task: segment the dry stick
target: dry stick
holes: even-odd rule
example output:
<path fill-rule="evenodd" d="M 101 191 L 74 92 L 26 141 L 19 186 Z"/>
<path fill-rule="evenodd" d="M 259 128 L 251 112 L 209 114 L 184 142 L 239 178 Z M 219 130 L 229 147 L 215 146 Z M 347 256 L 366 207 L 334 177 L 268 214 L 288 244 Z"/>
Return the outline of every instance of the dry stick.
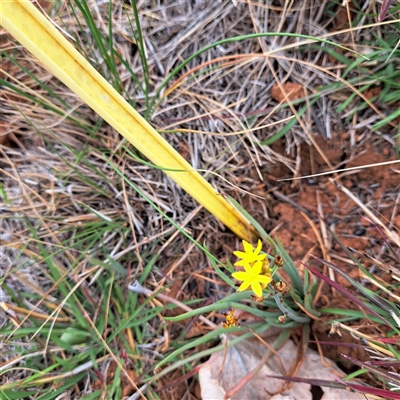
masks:
<path fill-rule="evenodd" d="M 350 9 L 349 5 L 350 1 L 345 1 L 347 14 L 348 22 L 349 26 L 352 26 L 351 15 Z M 354 34 L 354 30 L 351 30 L 350 33 L 352 41 L 353 46 L 353 50 L 356 51 L 356 48 Z"/>
<path fill-rule="evenodd" d="M 115 253 L 114 259 L 116 260 L 123 256 L 123 255 L 132 251 L 139 247 L 153 242 L 158 238 L 170 233 L 176 230 L 175 226 L 170 226 L 172 227 L 168 228 L 162 232 L 161 232 L 150 237 L 148 237 L 144 239 L 136 245 L 135 245 L 128 247 L 116 254 Z"/>
<path fill-rule="evenodd" d="M 344 330 L 348 331 L 351 335 L 353 337 L 356 339 L 360 340 L 361 338 L 367 341 L 368 345 L 375 348 L 389 356 L 395 358 L 395 355 L 391 351 L 386 348 L 384 348 L 373 343 L 371 342 L 376 340 L 379 344 L 379 341 L 366 334 L 363 333 L 352 327 L 348 326 L 345 325 L 339 322 L 337 322 L 337 328 L 341 328 Z"/>
<path fill-rule="evenodd" d="M 179 259 L 179 260 L 174 263 L 171 268 L 167 271 L 166 275 L 170 278 L 172 277 L 172 274 L 177 267 L 183 263 L 190 254 L 195 247 L 197 246 L 196 243 L 192 242 L 189 246 L 187 250 L 185 252 Z M 205 234 L 206 230 L 203 230 L 195 240 L 197 241 L 195 242 L 199 242 L 204 234 Z M 163 286 L 166 279 L 167 278 L 163 278 L 163 279 L 159 284 L 159 289 Z"/>
<path fill-rule="evenodd" d="M 360 277 L 367 280 L 371 283 L 376 286 L 391 297 L 392 297 L 398 302 L 400 302 L 400 297 L 396 295 L 386 288 L 387 284 L 384 280 L 378 277 L 375 278 L 369 277 L 360 271 Z M 380 280 L 383 284 L 379 283 Z"/>
<path fill-rule="evenodd" d="M 331 364 L 330 366 L 325 359 L 324 355 L 323 354 L 323 350 L 319 341 L 319 339 L 315 331 L 314 330 L 313 334 L 315 338 L 315 342 L 317 346 L 318 351 L 320 358 L 321 361 L 326 368 L 329 369 L 331 368 Z"/>
<path fill-rule="evenodd" d="M 222 387 L 221 382 L 222 376 L 225 366 L 228 349 L 229 334 L 227 334 L 223 336 L 225 336 L 225 340 L 224 347 L 223 357 L 219 371 L 218 378 L 218 385 Z"/>
<path fill-rule="evenodd" d="M 316 226 L 309 216 L 302 212 L 301 213 L 310 225 L 314 232 L 317 238 L 317 240 L 322 251 L 325 259 L 329 256 L 324 245 L 323 239 L 322 238 Z M 322 280 L 317 292 L 317 293 L 313 301 L 313 304 L 316 304 L 316 302 L 320 295 L 324 281 Z M 330 279 L 334 280 L 334 276 Z M 324 273 L 326 272 L 324 267 Z"/>
<path fill-rule="evenodd" d="M 328 250 L 331 246 L 329 242 L 328 235 L 324 217 L 324 213 L 322 205 L 320 192 L 317 189 L 316 194 L 318 206 L 317 207 L 318 212 L 318 216 L 320 223 L 323 241 L 321 244 L 321 249 L 323 253 L 324 259 L 330 262 L 331 260 L 330 254 Z M 329 270 L 329 276 L 332 281 L 336 281 L 334 272 L 330 267 Z M 339 293 L 334 290 L 332 286 L 332 291 L 335 296 Z"/>
<path fill-rule="evenodd" d="M 285 375 L 287 375 L 287 372 L 285 368 L 282 360 L 281 357 L 277 351 L 267 342 L 259 335 L 253 330 L 249 327 L 248 328 L 258 340 L 268 348 L 277 358 L 281 367 L 281 368 Z"/>
<path fill-rule="evenodd" d="M 166 119 L 168 121 L 172 121 L 172 123 L 168 125 L 164 125 L 160 131 L 168 130 L 172 128 L 177 125 L 181 126 L 189 122 L 201 120 L 205 119 L 206 121 L 211 120 L 211 116 L 212 117 L 224 120 L 232 117 L 224 116 L 217 116 L 216 114 L 220 112 L 236 106 L 241 104 L 244 100 L 239 100 L 228 105 L 218 108 L 212 112 L 206 112 L 202 114 L 189 117 L 181 118 Z M 205 133 L 210 133 L 212 132 L 192 131 L 194 130 L 185 129 L 182 131 Z M 240 114 L 239 112 L 238 117 L 242 118 L 249 115 Z M 206 64 L 211 64 L 215 61 L 213 59 Z M 179 132 L 181 128 L 177 128 Z"/>
<path fill-rule="evenodd" d="M 128 215 L 130 227 L 131 227 L 131 232 L 133 237 L 133 241 L 136 245 L 138 244 L 132 214 L 131 210 L 132 208 L 129 203 L 126 187 L 126 184 L 125 179 L 120 179 L 122 185 L 123 195 L 125 203 L 126 211 Z M 135 248 L 135 253 L 139 262 L 139 270 L 143 271 L 143 261 L 138 247 Z M 125 175 L 125 165 L 127 161 L 128 160 L 124 159 L 121 173 Z"/>
<path fill-rule="evenodd" d="M 393 160 L 385 162 L 371 164 L 341 169 L 333 170 L 315 174 L 298 177 L 279 179 L 278 182 L 284 181 L 295 180 L 310 178 L 327 175 L 335 173 L 348 172 L 346 171 L 359 170 L 365 168 L 369 168 L 379 166 L 389 165 L 392 164 L 399 163 L 399 160 Z"/>
<path fill-rule="evenodd" d="M 361 201 L 352 193 L 340 183 L 329 177 L 329 181 L 332 183 L 340 190 L 344 193 L 358 205 L 372 221 L 384 231 L 387 236 L 387 238 L 400 247 L 400 238 L 398 234 L 394 231 L 389 230 Z"/>
<path fill-rule="evenodd" d="M 397 196 L 396 200 L 391 217 L 390 222 L 390 224 L 393 228 L 394 226 L 393 222 L 396 215 L 397 215 L 400 203 L 400 191 Z"/>
<path fill-rule="evenodd" d="M 320 247 L 323 253 L 324 259 L 331 261 L 330 256 L 328 250 L 327 252 L 328 242 L 327 231 L 324 219 L 323 209 L 321 203 L 320 194 L 319 190 L 315 190 L 316 193 L 318 216 L 320 223 L 320 227 L 322 234 L 324 240 L 322 241 L 320 236 L 318 233 L 317 237 L 320 244 Z M 312 173 L 315 174 L 315 164 L 314 153 L 312 148 L 310 148 L 310 156 Z M 324 272 L 326 275 L 326 271 L 327 267 L 329 276 L 332 281 L 336 281 L 335 274 L 332 268 L 328 268 L 325 264 L 324 268 Z M 321 280 L 321 283 L 318 289 L 319 294 L 321 293 L 322 287 L 325 281 Z M 331 285 L 331 289 L 334 296 L 338 296 L 338 292 L 334 290 Z M 317 295 L 314 299 L 313 304 L 315 305 L 318 298 Z"/>
<path fill-rule="evenodd" d="M 392 265 L 389 266 L 389 265 L 364 252 L 362 253 L 358 252 L 353 249 L 349 249 L 353 252 L 356 252 L 370 260 L 377 266 L 387 273 L 391 275 L 393 279 L 395 279 L 400 280 L 400 269 Z M 353 260 L 348 260 L 355 265 L 357 264 L 351 261 Z"/>
<path fill-rule="evenodd" d="M 128 289 L 133 291 L 133 292 L 145 294 L 147 296 L 154 296 L 164 301 L 172 303 L 176 305 L 180 308 L 188 312 L 195 311 L 186 305 L 175 299 L 165 295 L 161 294 L 156 294 L 149 289 L 143 287 L 139 282 L 140 281 L 136 281 L 132 284 L 128 285 Z M 207 325 L 215 329 L 218 328 L 218 325 L 210 321 L 206 318 L 200 314 L 199 319 Z"/>
<path fill-rule="evenodd" d="M 301 212 L 311 217 L 311 215 L 310 211 L 305 208 L 294 201 L 287 196 L 283 194 L 279 191 L 275 189 L 272 189 L 271 191 L 278 199 L 291 205 L 295 208 L 299 210 Z"/>
<path fill-rule="evenodd" d="M 180 225 L 180 228 L 183 230 L 188 223 L 198 214 L 203 207 L 204 206 L 200 205 L 193 210 L 191 212 L 184 220 Z M 167 248 L 181 231 L 180 230 L 176 230 L 166 242 L 157 252 L 158 256 L 159 255 L 163 252 L 165 248 Z"/>
<path fill-rule="evenodd" d="M 49 321 L 54 321 L 58 322 L 63 323 L 71 322 L 73 320 L 69 317 L 53 317 L 51 314 L 50 316 L 40 313 L 29 311 L 23 308 L 9 304 L 5 302 L 0 302 L 0 308 L 4 310 L 6 313 L 10 310 L 14 312 L 15 313 L 28 314 L 34 318 L 41 319 L 46 319 L 45 324 Z"/>

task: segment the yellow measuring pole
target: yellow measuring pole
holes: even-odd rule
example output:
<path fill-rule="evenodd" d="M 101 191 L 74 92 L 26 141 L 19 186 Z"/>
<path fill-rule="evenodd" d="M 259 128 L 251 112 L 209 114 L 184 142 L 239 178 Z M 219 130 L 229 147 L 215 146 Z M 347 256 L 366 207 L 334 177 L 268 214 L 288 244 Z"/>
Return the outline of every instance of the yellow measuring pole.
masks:
<path fill-rule="evenodd" d="M 254 229 L 238 211 L 219 194 L 212 187 L 198 172 L 194 171 L 190 164 L 171 146 L 160 135 L 147 121 L 143 119 L 83 57 L 40 11 L 36 9 L 30 1 L 24 0 L 0 0 L 0 14 L 2 26 L 11 34 L 51 71 L 60 80 L 152 162 L 159 167 L 164 168 L 184 171 L 180 172 L 164 171 L 172 179 L 211 213 L 240 237 L 250 242 L 255 233 Z"/>

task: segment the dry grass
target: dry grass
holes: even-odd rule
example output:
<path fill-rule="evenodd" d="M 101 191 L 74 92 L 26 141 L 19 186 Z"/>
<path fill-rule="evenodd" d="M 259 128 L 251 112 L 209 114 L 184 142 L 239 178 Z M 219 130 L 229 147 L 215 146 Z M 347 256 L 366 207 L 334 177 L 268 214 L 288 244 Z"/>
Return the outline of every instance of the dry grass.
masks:
<path fill-rule="evenodd" d="M 10 290 L 18 298 L 18 293 L 27 292 L 19 305 L 47 315 L 63 295 L 49 270 L 49 256 L 53 268 L 72 285 L 79 283 L 96 299 L 104 298 L 95 282 L 115 260 L 127 273 L 116 281 L 125 293 L 127 282 L 139 277 L 150 256 L 159 254 L 155 267 L 147 277 L 146 286 L 153 290 L 172 283 L 168 296 L 186 300 L 204 297 L 222 298 L 225 294 L 204 254 L 184 237 L 113 170 L 106 157 L 170 217 L 200 243 L 204 243 L 220 258 L 230 258 L 239 241 L 170 180 L 163 172 L 139 162 L 129 153 L 124 140 L 4 32 L 3 49 L 18 65 L 3 57 L 2 78 L 12 86 L 1 86 L 2 114 L 0 160 L 3 201 L 1 205 L 1 276 L 3 288 L 0 293 L 2 302 L 11 302 Z M 370 127 L 393 110 L 392 105 L 370 100 L 372 96 L 364 87 L 366 77 L 382 74 L 381 61 L 370 61 L 345 73 L 349 66 L 310 44 L 299 47 L 306 39 L 284 36 L 269 36 L 218 45 L 190 61 L 161 92 L 150 120 L 157 129 L 171 132 L 162 134 L 197 169 L 202 170 L 219 193 L 234 196 L 269 231 L 280 221 L 272 205 L 278 202 L 298 202 L 291 194 L 302 190 L 302 183 L 276 183 L 279 178 L 317 172 L 346 165 L 364 152 L 367 147 L 386 146 L 393 155 L 396 119 L 376 133 Z M 346 30 L 347 20 L 357 18 L 352 5 L 346 10 L 328 1 L 274 2 L 275 6 L 246 1 L 153 2 L 145 1 L 139 3 L 140 22 L 143 32 L 148 70 L 148 87 L 141 92 L 126 66 L 136 74 L 141 82 L 145 81 L 140 56 L 131 34 L 132 12 L 126 13 L 119 1 L 112 8 L 113 43 L 115 51 L 126 61 L 126 65 L 116 60 L 117 77 L 104 63 L 83 18 L 74 16 L 66 3 L 49 12 L 55 23 L 69 33 L 103 75 L 115 84 L 140 113 L 145 114 L 156 91 L 175 67 L 197 51 L 213 42 L 236 36 L 260 32 L 282 32 L 324 37 L 357 52 L 368 53 L 374 49 L 365 42 L 373 39 L 373 33 L 384 40 L 393 33 L 391 25 L 365 26 L 376 22 L 376 16 L 364 16 L 358 22 L 359 29 Z M 285 107 L 271 96 L 271 89 L 278 82 L 280 86 L 290 82 L 302 85 L 312 104 L 278 145 L 264 146 L 259 144 L 272 138 L 301 108 L 297 106 Z M 90 7 L 97 26 L 106 38 L 109 34 L 108 4 L 91 2 Z M 314 160 L 304 169 L 305 145 L 313 145 L 313 157 L 320 157 L 326 164 L 317 171 Z M 341 150 L 346 147 L 345 157 L 336 163 L 325 153 L 327 140 Z M 333 248 L 326 236 L 326 229 L 314 213 L 313 220 L 321 232 L 323 254 L 329 254 Z M 16 370 L 2 376 L 2 384 L 29 376 L 30 371 Z M 15 356 L 13 339 L 9 336 L 1 360 L 6 363 Z M 376 12 L 376 2 L 365 2 L 362 13 L 370 15 Z M 143 356 L 146 372 L 154 363 L 155 356 L 145 352 Z M 355 91 L 359 93 L 340 113 L 337 108 Z M 169 339 L 164 331 L 163 343 L 153 351 L 166 352 Z M 11 321 L 9 315 L 0 314 L 0 327 Z M 368 102 L 358 113 L 352 113 L 364 98 Z M 178 395 L 187 398 L 193 389 L 188 387 Z M 351 60 L 357 56 L 344 50 L 341 55 Z M 158 322 L 152 321 L 148 329 L 158 330 Z M 346 82 L 342 89 L 332 85 L 339 81 Z M 399 197 L 393 196 L 390 203 L 399 205 Z M 90 317 L 95 321 L 101 309 L 97 309 Z M 26 339 L 19 339 L 17 345 L 23 347 Z M 312 101 L 317 92 L 321 94 L 316 103 Z M 173 338 L 179 336 L 177 332 L 170 332 Z"/>

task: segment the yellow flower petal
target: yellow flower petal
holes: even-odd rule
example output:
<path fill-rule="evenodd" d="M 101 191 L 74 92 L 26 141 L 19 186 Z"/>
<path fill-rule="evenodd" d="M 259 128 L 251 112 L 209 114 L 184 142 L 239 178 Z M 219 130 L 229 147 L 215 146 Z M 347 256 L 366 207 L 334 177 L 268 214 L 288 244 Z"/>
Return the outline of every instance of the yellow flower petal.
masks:
<path fill-rule="evenodd" d="M 257 297 L 262 297 L 262 289 L 260 283 L 256 281 L 253 281 L 251 284 L 251 288 Z"/>
<path fill-rule="evenodd" d="M 239 271 L 239 272 L 232 273 L 232 277 L 236 279 L 241 281 L 245 281 L 248 277 L 248 273 L 247 273 L 243 271 Z"/>
<path fill-rule="evenodd" d="M 262 262 L 259 260 L 257 261 L 253 264 L 252 271 L 252 273 L 255 275 L 259 275 L 261 273 L 262 267 Z"/>
<path fill-rule="evenodd" d="M 270 283 L 272 281 L 272 277 L 270 276 L 263 275 L 259 275 L 257 278 L 258 281 L 261 282 L 266 283 Z"/>
<path fill-rule="evenodd" d="M 252 253 L 253 249 L 253 246 L 245 240 L 242 240 L 243 246 L 246 254 L 247 253 Z"/>
<path fill-rule="evenodd" d="M 245 262 L 243 264 L 244 269 L 246 272 L 247 273 L 251 275 L 253 275 L 253 268 L 249 263 Z"/>
<path fill-rule="evenodd" d="M 257 261 L 260 261 L 265 259 L 266 258 L 266 254 L 259 254 L 261 250 L 262 246 L 262 241 L 258 239 L 257 247 L 255 248 L 249 243 L 243 239 L 242 244 L 243 242 L 244 251 L 234 251 L 233 254 L 242 260 L 238 260 L 235 264 L 237 266 L 244 266 L 246 262 L 247 263 L 251 264 Z"/>
<path fill-rule="evenodd" d="M 234 266 L 239 266 L 237 267 L 241 266 L 244 266 L 245 264 L 249 264 L 244 260 L 240 260 L 236 262 L 235 261 Z"/>
<path fill-rule="evenodd" d="M 248 281 L 244 281 L 237 290 L 238 291 L 243 291 L 247 289 L 251 284 L 251 282 L 247 280 Z"/>
<path fill-rule="evenodd" d="M 262 246 L 262 242 L 259 238 L 257 245 L 256 250 L 255 248 L 254 254 L 257 255 L 260 253 Z"/>
<path fill-rule="evenodd" d="M 233 254 L 239 258 L 245 258 L 247 257 L 247 253 L 246 252 L 238 251 L 234 251 Z"/>
<path fill-rule="evenodd" d="M 261 285 L 264 290 L 267 286 L 272 280 L 272 278 L 270 277 L 260 275 L 259 279 L 258 280 L 261 284 Z"/>
<path fill-rule="evenodd" d="M 265 259 L 266 255 L 267 254 L 262 254 L 256 255 L 251 252 L 249 253 L 247 253 L 239 251 L 234 251 L 233 254 L 239 258 L 243 259 L 241 260 L 240 260 L 233 265 L 243 265 L 241 264 L 243 261 L 251 263 L 252 262 Z"/>

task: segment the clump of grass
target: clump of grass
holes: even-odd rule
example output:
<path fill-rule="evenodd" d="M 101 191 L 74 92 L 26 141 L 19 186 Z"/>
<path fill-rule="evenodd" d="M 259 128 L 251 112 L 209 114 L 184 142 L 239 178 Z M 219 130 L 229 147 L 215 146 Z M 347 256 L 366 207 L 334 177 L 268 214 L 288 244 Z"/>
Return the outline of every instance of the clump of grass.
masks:
<path fill-rule="evenodd" d="M 347 256 L 360 270 L 365 282 L 373 286 L 373 290 L 358 282 L 333 263 L 314 257 L 318 261 L 331 269 L 346 279 L 352 286 L 358 295 L 353 294 L 311 266 L 306 266 L 312 273 L 330 285 L 336 290 L 359 306 L 360 311 L 335 308 L 323 308 L 319 310 L 323 313 L 338 315 L 337 319 L 332 321 L 333 327 L 332 333 L 341 335 L 340 330 L 345 330 L 351 333 L 353 337 L 357 338 L 365 349 L 370 355 L 370 360 L 359 360 L 353 357 L 342 355 L 361 369 L 351 374 L 344 380 L 370 373 L 382 388 L 353 387 L 350 383 L 348 386 L 363 393 L 388 398 L 400 398 L 400 380 L 397 372 L 400 354 L 399 352 L 400 314 L 397 303 L 400 299 L 398 282 L 400 278 L 400 270 L 394 265 L 388 265 L 375 260 L 378 271 L 388 274 L 393 282 L 382 280 L 376 272 L 369 271 L 360 260 L 356 258 L 351 250 L 347 248 L 336 238 Z M 377 226 L 376 227 L 385 241 L 388 252 L 395 263 L 399 264 L 400 260 L 398 253 L 399 248 L 399 241 L 391 241 L 397 237 L 395 231 L 389 240 Z M 363 320 L 364 329 L 360 330 L 348 325 L 353 322 Z"/>
<path fill-rule="evenodd" d="M 331 381 L 290 377 L 281 378 L 293 382 L 305 382 L 311 385 L 345 389 L 359 392 L 363 394 L 395 399 L 400 398 L 400 381 L 397 372 L 399 362 L 399 352 L 400 314 L 397 303 L 400 299 L 398 292 L 398 284 L 387 283 L 371 274 L 335 236 L 345 253 L 358 267 L 370 284 L 378 288 L 377 292 L 367 288 L 332 263 L 315 256 L 313 258 L 343 277 L 353 286 L 355 294 L 334 281 L 307 262 L 304 277 L 301 277 L 292 260 L 278 240 L 273 240 L 249 214 L 236 203 L 241 212 L 245 214 L 258 229 L 261 237 L 269 244 L 275 256 L 261 252 L 261 240 L 255 248 L 244 241 L 244 252 L 234 252 L 240 259 L 235 265 L 244 266 L 246 272 L 238 274 L 230 263 L 221 266 L 214 258 L 209 259 L 219 277 L 237 291 L 214 303 L 168 319 L 175 322 L 206 315 L 219 310 L 230 309 L 229 313 L 225 313 L 225 322 L 212 332 L 173 351 L 157 364 L 157 369 L 171 363 L 168 367 L 156 375 L 156 379 L 188 362 L 217 352 L 246 340 L 254 334 L 259 334 L 273 327 L 280 327 L 283 331 L 302 326 L 306 335 L 303 339 L 307 344 L 310 339 L 309 325 L 312 319 L 318 320 L 322 314 L 339 316 L 329 322 L 332 326 L 330 335 L 339 337 L 339 342 L 325 343 L 334 346 L 340 345 L 341 330 L 350 332 L 361 344 L 371 356 L 371 360 L 363 361 L 347 355 L 342 356 L 361 369 Z M 317 277 L 328 284 L 353 304 L 358 306 L 360 310 L 340 308 L 315 308 L 315 298 L 319 284 Z M 217 335 L 230 332 L 241 333 L 223 345 L 220 345 L 190 356 L 182 357 L 191 349 L 201 346 L 216 339 Z M 380 387 L 374 387 L 352 381 L 352 379 L 361 377 L 365 374 L 371 374 Z M 379 264 L 397 282 L 400 278 L 400 272 L 396 267 L 385 265 Z M 254 317 L 258 322 L 241 324 L 239 315 L 243 312 Z M 365 321 L 359 327 L 365 326 L 370 332 L 366 333 L 347 324 L 361 320 Z M 388 239 L 384 238 L 394 260 L 400 261 L 397 253 Z M 281 334 L 280 339 L 273 345 L 279 348 L 289 336 Z M 282 279 L 279 275 L 280 267 L 284 270 L 289 280 Z M 230 276 L 245 282 L 238 288 Z M 131 290 L 144 292 L 142 288 L 135 287 Z M 268 267 L 268 258 L 274 267 Z"/>
<path fill-rule="evenodd" d="M 236 293 L 229 294 L 213 304 L 198 308 L 175 317 L 169 317 L 168 320 L 176 322 L 196 318 L 221 310 L 230 309 L 230 313 L 225 315 L 226 321 L 207 334 L 184 345 L 178 342 L 176 350 L 173 351 L 157 364 L 157 370 L 170 362 L 170 365 L 154 376 L 154 380 L 158 379 L 185 364 L 212 354 L 239 343 L 253 336 L 266 331 L 272 327 L 278 327 L 284 329 L 274 346 L 279 347 L 285 343 L 292 328 L 303 326 L 306 338 L 304 340 L 308 342 L 310 315 L 319 315 L 318 311 L 313 308 L 313 299 L 317 290 L 317 281 L 311 278 L 307 272 L 302 279 L 290 257 L 279 242 L 273 240 L 251 216 L 232 199 L 230 199 L 253 224 L 258 230 L 261 236 L 268 241 L 275 254 L 274 256 L 261 253 L 261 240 L 257 248 L 253 248 L 249 243 L 245 243 L 245 252 L 235 252 L 241 259 L 238 264 L 246 265 L 246 271 L 252 268 L 256 268 L 257 263 L 263 263 L 264 267 L 254 272 L 253 281 L 249 283 L 253 291 L 242 291 L 248 287 L 240 287 Z M 229 275 L 236 276 L 232 264 L 221 265 L 219 261 L 210 256 L 210 261 L 219 277 L 231 287 L 237 287 Z M 190 356 L 184 355 L 192 350 L 217 339 L 221 334 L 231 332 L 242 333 L 228 342 L 200 352 L 196 352 Z M 235 310 L 252 315 L 259 321 L 241 328 L 234 314 Z M 261 279 L 261 285 L 264 289 L 260 296 L 259 288 L 254 289 L 252 283 L 257 282 L 257 278 Z M 279 268 L 283 269 L 289 278 L 290 282 L 286 282 L 279 274 Z M 143 288 L 136 285 L 131 290 L 143 292 Z M 267 267 L 270 261 L 272 267 Z"/>

